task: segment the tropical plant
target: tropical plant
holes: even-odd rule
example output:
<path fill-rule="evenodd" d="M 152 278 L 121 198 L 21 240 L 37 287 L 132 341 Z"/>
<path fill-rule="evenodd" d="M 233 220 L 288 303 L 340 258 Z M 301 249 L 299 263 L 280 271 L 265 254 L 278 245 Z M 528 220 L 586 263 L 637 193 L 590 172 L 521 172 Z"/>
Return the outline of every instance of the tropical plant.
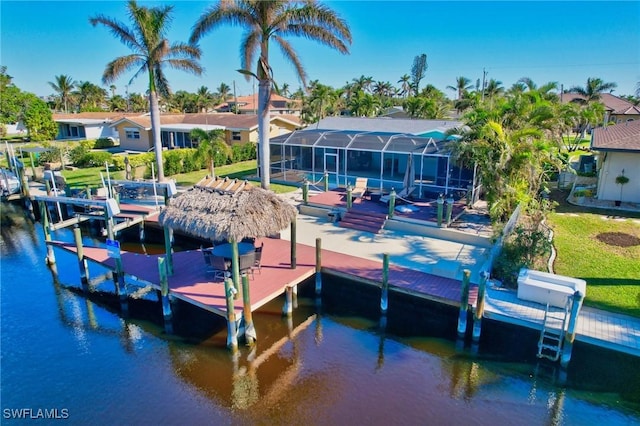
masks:
<path fill-rule="evenodd" d="M 259 161 L 261 185 L 264 189 L 268 189 L 270 184 L 269 110 L 271 88 L 274 83 L 273 72 L 269 62 L 269 42 L 273 40 L 281 49 L 285 58 L 292 63 L 303 85 L 306 86 L 306 74 L 298 56 L 290 43 L 285 38 L 289 36 L 302 36 L 336 49 L 342 53 L 348 53 L 348 45 L 351 41 L 351 34 L 346 22 L 327 6 L 314 2 L 291 2 L 280 0 L 263 1 L 255 0 L 222 1 L 207 9 L 195 24 L 190 38 L 190 42 L 196 42 L 212 30 L 224 24 L 242 26 L 247 30 L 241 44 L 241 72 L 249 78 L 253 75 L 259 82 L 258 108 L 259 122 L 259 146 L 260 150 Z M 259 52 L 255 73 L 248 70 Z"/>
<path fill-rule="evenodd" d="M 66 75 L 55 76 L 55 82 L 49 82 L 48 84 L 57 92 L 60 105 L 64 108 L 65 113 L 69 112 L 68 111 L 68 104 L 71 97 L 72 96 L 72 92 L 76 84 L 70 76 Z"/>
<path fill-rule="evenodd" d="M 401 76 L 397 83 L 401 83 L 400 89 L 400 93 L 405 99 L 409 96 L 410 96 L 412 92 L 411 85 L 411 76 L 407 74 L 403 74 L 405 75 Z"/>
<path fill-rule="evenodd" d="M 138 6 L 135 0 L 129 0 L 127 8 L 132 27 L 127 26 L 117 20 L 100 15 L 90 18 L 90 22 L 93 26 L 102 25 L 108 28 L 112 34 L 133 51 L 132 54 L 119 57 L 108 63 L 102 77 L 103 84 L 109 84 L 128 71 L 138 68 L 128 84 L 141 74 L 147 73 L 149 81 L 148 93 L 153 141 L 157 166 L 158 180 L 163 182 L 164 178 L 160 125 L 160 113 L 158 101 L 158 94 L 167 98 L 170 94 L 170 87 L 164 71 L 164 65 L 198 75 L 202 74 L 202 69 L 196 60 L 200 58 L 200 49 L 195 46 L 182 43 L 170 44 L 166 38 L 171 18 L 172 6 L 162 6 L 150 8 Z"/>
<path fill-rule="evenodd" d="M 214 95 L 210 92 L 206 86 L 202 86 L 196 91 L 195 98 L 195 105 L 197 112 L 206 113 L 208 108 L 213 105 Z"/>
<path fill-rule="evenodd" d="M 457 92 L 457 100 L 462 99 L 463 95 L 467 92 L 474 88 L 472 84 L 471 85 L 471 80 L 462 76 L 456 77 L 456 82 L 455 86 L 448 86 L 446 88 Z"/>
<path fill-rule="evenodd" d="M 574 86 L 569 89 L 570 92 L 574 92 L 580 94 L 585 98 L 585 102 L 588 103 L 599 101 L 601 97 L 601 93 L 617 88 L 617 84 L 613 82 L 605 82 L 600 78 L 588 78 L 585 86 Z"/>
<path fill-rule="evenodd" d="M 231 154 L 231 148 L 226 143 L 224 139 L 224 130 L 218 129 L 207 131 L 200 128 L 194 128 L 190 133 L 191 138 L 198 141 L 198 151 L 206 160 L 209 166 L 210 176 L 215 177 L 215 163 L 224 164 L 226 160 Z"/>
<path fill-rule="evenodd" d="M 75 86 L 77 90 L 73 93 L 76 103 L 77 101 L 76 109 L 79 111 L 98 111 L 102 110 L 102 106 L 105 102 L 107 94 L 106 90 L 88 81 L 84 81 L 80 82 L 77 82 Z"/>
<path fill-rule="evenodd" d="M 620 203 L 622 199 L 622 193 L 624 185 L 628 183 L 629 182 L 629 178 L 624 174 L 624 169 L 623 169 L 621 174 L 616 177 L 615 182 L 616 184 L 620 185 Z"/>

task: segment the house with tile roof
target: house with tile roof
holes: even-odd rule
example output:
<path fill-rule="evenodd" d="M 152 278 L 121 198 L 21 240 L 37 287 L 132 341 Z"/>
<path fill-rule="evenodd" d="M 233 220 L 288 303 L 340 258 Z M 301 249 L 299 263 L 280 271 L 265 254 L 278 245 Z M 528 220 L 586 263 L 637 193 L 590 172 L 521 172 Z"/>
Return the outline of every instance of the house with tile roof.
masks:
<path fill-rule="evenodd" d="M 215 111 L 220 113 L 227 112 L 236 112 L 239 114 L 257 114 L 258 106 L 258 94 L 237 97 L 231 98 L 220 104 L 214 107 Z M 270 103 L 270 111 L 271 115 L 282 114 L 294 115 L 299 116 L 302 109 L 302 101 L 295 99 L 291 99 L 272 93 Z"/>
<path fill-rule="evenodd" d="M 598 172 L 597 199 L 606 200 L 640 203 L 640 120 L 633 120 L 618 124 L 594 129 L 591 138 L 591 148 L 597 155 Z M 617 176 L 624 176 L 629 180 L 624 186 L 616 182 Z"/>
<path fill-rule="evenodd" d="M 165 149 L 186 148 L 195 147 L 190 137 L 191 129 L 200 128 L 207 131 L 217 129 L 224 130 L 226 143 L 232 145 L 258 141 L 258 119 L 257 115 L 239 114 L 164 114 L 160 116 L 162 145 Z M 121 149 L 129 151 L 147 151 L 153 148 L 151 125 L 151 117 L 147 114 L 130 117 L 124 117 L 111 124 L 119 136 Z M 271 115 L 270 124 L 270 138 L 291 132 L 300 127 L 300 121 L 298 117 L 284 114 Z"/>
<path fill-rule="evenodd" d="M 107 138 L 118 139 L 118 134 L 111 126 L 112 122 L 127 116 L 135 116 L 139 113 L 131 114 L 127 114 L 120 112 L 104 112 L 83 112 L 79 113 L 53 114 L 53 120 L 58 124 L 58 133 L 55 139 L 62 140 L 77 140 Z"/>
<path fill-rule="evenodd" d="M 612 122 L 616 124 L 632 120 L 640 120 L 640 107 L 633 104 L 623 99 L 608 93 L 602 93 L 600 96 L 600 102 L 605 106 L 605 113 L 604 122 L 608 124 Z M 577 93 L 563 93 L 561 96 L 561 102 L 583 102 L 587 99 L 584 96 Z"/>

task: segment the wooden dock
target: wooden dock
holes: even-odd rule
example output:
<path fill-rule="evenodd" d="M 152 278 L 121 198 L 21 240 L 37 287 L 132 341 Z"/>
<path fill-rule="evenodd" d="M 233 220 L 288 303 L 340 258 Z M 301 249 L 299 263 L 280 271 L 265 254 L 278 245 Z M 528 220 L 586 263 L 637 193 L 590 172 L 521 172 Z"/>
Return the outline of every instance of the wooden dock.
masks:
<path fill-rule="evenodd" d="M 265 238 L 257 240 L 257 244 L 264 243 L 261 271 L 257 271 L 249 278 L 251 295 L 251 310 L 254 311 L 284 293 L 285 289 L 296 285 L 315 275 L 315 247 L 297 243 L 297 267 L 291 270 L 290 255 L 290 241 L 278 239 Z M 226 305 L 223 281 L 206 272 L 203 254 L 200 250 L 173 253 L 174 274 L 168 278 L 170 295 L 222 316 L 226 316 Z M 460 281 L 392 265 L 389 270 L 389 285 L 391 291 L 397 291 L 455 306 L 460 306 L 461 286 Z M 322 273 L 338 276 L 380 287 L 382 280 L 382 261 L 375 261 L 322 249 Z M 126 274 L 148 283 L 156 289 L 160 290 L 160 278 L 158 266 L 158 258 L 164 255 L 146 255 L 122 251 L 121 256 L 123 268 Z M 85 247 L 84 258 L 115 270 L 115 260 L 108 257 L 106 248 Z M 51 242 L 53 246 L 68 252 L 77 253 L 74 243 Z M 238 297 L 234 306 L 237 314 L 242 313 L 242 298 Z M 477 293 L 477 287 L 472 287 L 469 302 L 473 306 Z"/>

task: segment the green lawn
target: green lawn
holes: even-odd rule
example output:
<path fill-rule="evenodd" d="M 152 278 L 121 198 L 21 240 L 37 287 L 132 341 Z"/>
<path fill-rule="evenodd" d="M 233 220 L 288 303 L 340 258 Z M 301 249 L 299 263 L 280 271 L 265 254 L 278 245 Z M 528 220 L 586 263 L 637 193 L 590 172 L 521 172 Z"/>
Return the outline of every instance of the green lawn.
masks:
<path fill-rule="evenodd" d="M 106 172 L 104 167 L 95 167 L 72 170 L 67 170 L 63 172 L 69 186 L 74 187 L 85 187 L 88 185 L 92 187 L 102 186 L 100 172 L 105 180 L 106 178 Z M 233 178 L 243 179 L 256 175 L 256 161 L 252 160 L 223 166 L 216 167 L 215 171 L 217 176 L 226 176 Z M 170 178 L 175 179 L 178 186 L 187 187 L 192 186 L 208 174 L 207 169 L 198 171 L 170 176 Z M 270 189 L 277 193 L 285 193 L 293 191 L 298 187 L 293 186 L 276 184 L 271 184 Z M 124 171 L 110 172 L 110 178 L 120 180 L 124 179 Z"/>
<path fill-rule="evenodd" d="M 587 293 L 584 304 L 598 308 L 640 317 L 640 243 L 626 248 L 608 244 L 598 239 L 605 233 L 622 233 L 640 239 L 640 214 L 630 214 L 625 217 L 617 216 L 621 212 L 597 212 L 575 208 L 567 208 L 561 205 L 554 214 L 549 215 L 548 223 L 554 230 L 554 244 L 558 253 L 554 266 L 555 273 L 585 279 L 587 283 Z"/>

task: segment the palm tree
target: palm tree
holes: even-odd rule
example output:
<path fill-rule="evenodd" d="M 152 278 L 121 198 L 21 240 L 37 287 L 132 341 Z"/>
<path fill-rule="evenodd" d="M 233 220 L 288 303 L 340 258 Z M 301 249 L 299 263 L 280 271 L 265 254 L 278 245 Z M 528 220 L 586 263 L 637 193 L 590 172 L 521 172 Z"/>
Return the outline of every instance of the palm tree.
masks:
<path fill-rule="evenodd" d="M 411 76 L 407 74 L 403 74 L 405 75 L 401 76 L 397 83 L 401 83 L 400 91 L 401 89 L 401 95 L 405 98 L 406 98 L 411 95 L 412 91 L 411 82 Z"/>
<path fill-rule="evenodd" d="M 61 103 L 64 108 L 65 113 L 69 112 L 68 111 L 68 102 L 71 96 L 73 90 L 76 84 L 70 76 L 64 75 L 55 76 L 55 82 L 49 82 L 49 84 L 58 94 Z"/>
<path fill-rule="evenodd" d="M 617 87 L 617 84 L 613 82 L 605 82 L 599 78 L 588 78 L 587 82 L 585 87 L 575 86 L 569 89 L 570 92 L 574 92 L 579 94 L 585 97 L 587 103 L 589 103 L 600 100 L 600 95 L 602 92 L 609 91 Z"/>
<path fill-rule="evenodd" d="M 77 103 L 77 110 L 82 111 L 97 111 L 101 110 L 106 98 L 107 94 L 106 90 L 88 81 L 82 81 L 80 82 L 76 82 L 76 90 L 73 94 Z"/>
<path fill-rule="evenodd" d="M 201 86 L 197 91 L 195 95 L 195 104 L 197 112 L 206 113 L 208 108 L 213 102 L 214 95 L 210 93 L 208 88 L 205 86 Z"/>
<path fill-rule="evenodd" d="M 159 181 L 164 181 L 164 170 L 163 166 L 158 95 L 168 98 L 170 94 L 170 87 L 163 69 L 165 65 L 197 75 L 202 74 L 202 69 L 196 60 L 200 58 L 200 51 L 198 47 L 182 43 L 170 44 L 166 37 L 171 19 L 172 6 L 160 6 L 151 8 L 138 6 L 135 0 L 129 0 L 128 5 L 128 12 L 132 27 L 127 26 L 117 20 L 100 15 L 90 18 L 90 22 L 94 27 L 99 24 L 103 25 L 109 29 L 112 34 L 134 52 L 128 55 L 119 57 L 108 63 L 102 77 L 103 84 L 109 84 L 128 71 L 137 69 L 129 84 L 138 76 L 146 72 L 149 79 L 148 93 L 153 140 Z"/>
<path fill-rule="evenodd" d="M 215 177 L 215 163 L 218 158 L 224 156 L 225 160 L 230 155 L 231 149 L 226 143 L 224 139 L 224 130 L 220 129 L 217 129 L 206 131 L 200 128 L 194 128 L 190 133 L 191 138 L 198 140 L 198 152 L 205 157 L 209 165 L 209 169 L 211 177 Z"/>
<path fill-rule="evenodd" d="M 248 77 L 253 76 L 259 81 L 258 111 L 259 119 L 259 159 L 261 186 L 265 189 L 269 188 L 270 181 L 269 115 L 269 104 L 273 79 L 273 73 L 269 63 L 269 43 L 272 39 L 280 48 L 285 58 L 292 63 L 303 85 L 306 86 L 306 74 L 298 56 L 291 45 L 284 37 L 298 36 L 317 41 L 346 54 L 351 40 L 351 34 L 346 22 L 327 6 L 314 2 L 290 2 L 282 0 L 238 0 L 221 2 L 207 9 L 195 24 L 190 38 L 190 42 L 196 42 L 209 32 L 224 24 L 243 26 L 246 30 L 241 45 L 241 72 Z M 257 54 L 259 53 L 255 74 L 248 71 Z"/>
<path fill-rule="evenodd" d="M 453 90 L 457 92 L 457 100 L 461 100 L 465 92 L 467 92 L 473 88 L 473 85 L 471 84 L 471 80 L 466 77 L 460 76 L 456 78 L 456 86 L 447 86 L 447 89 Z"/>

